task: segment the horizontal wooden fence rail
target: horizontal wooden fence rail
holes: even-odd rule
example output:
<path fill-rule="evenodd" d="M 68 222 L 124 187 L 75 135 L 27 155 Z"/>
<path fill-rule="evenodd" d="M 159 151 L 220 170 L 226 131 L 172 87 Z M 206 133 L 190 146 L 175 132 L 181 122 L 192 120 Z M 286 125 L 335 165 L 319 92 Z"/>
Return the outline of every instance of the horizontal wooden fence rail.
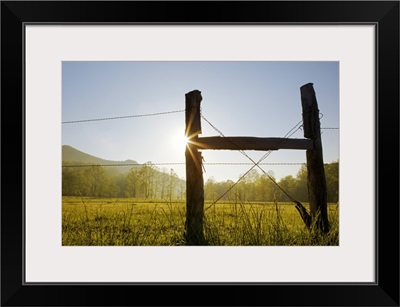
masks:
<path fill-rule="evenodd" d="M 280 138 L 270 137 L 266 138 L 256 137 L 225 137 L 216 136 L 212 137 L 199 137 L 191 142 L 199 149 L 212 150 L 253 150 L 264 151 L 284 149 L 304 150 L 313 149 L 313 141 L 309 139 L 298 139 Z"/>

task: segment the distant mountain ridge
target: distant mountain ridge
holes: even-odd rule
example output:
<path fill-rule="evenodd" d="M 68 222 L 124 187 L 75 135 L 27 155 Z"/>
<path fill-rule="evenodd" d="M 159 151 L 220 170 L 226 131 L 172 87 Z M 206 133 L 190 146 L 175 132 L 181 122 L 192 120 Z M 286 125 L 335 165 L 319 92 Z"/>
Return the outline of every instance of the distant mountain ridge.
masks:
<path fill-rule="evenodd" d="M 68 145 L 62 145 L 62 163 L 84 163 L 89 164 L 112 165 L 116 165 L 127 164 L 127 167 L 117 167 L 121 172 L 125 172 L 129 171 L 132 166 L 131 164 L 138 164 L 136 161 L 132 160 L 119 161 L 107 160 L 88 154 Z"/>

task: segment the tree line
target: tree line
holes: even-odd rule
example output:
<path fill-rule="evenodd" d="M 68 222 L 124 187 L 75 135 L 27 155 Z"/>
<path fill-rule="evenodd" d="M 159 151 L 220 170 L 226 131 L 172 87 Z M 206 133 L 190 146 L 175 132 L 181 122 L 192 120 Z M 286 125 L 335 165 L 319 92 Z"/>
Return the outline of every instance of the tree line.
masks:
<path fill-rule="evenodd" d="M 157 198 L 184 199 L 186 187 L 184 181 L 180 179 L 173 169 L 167 170 L 158 168 L 149 162 L 144 165 L 138 166 L 133 166 L 128 173 L 121 173 L 114 167 L 104 167 L 100 165 L 96 165 L 76 167 L 79 163 L 71 163 L 63 162 L 62 175 L 62 195 L 67 196 L 113 197 Z M 74 167 L 67 167 L 73 164 Z"/>
<path fill-rule="evenodd" d="M 103 167 L 99 165 L 76 167 L 66 167 L 70 165 L 77 165 L 77 163 L 68 163 L 64 162 L 62 170 L 62 195 L 69 196 L 114 197 L 121 197 L 175 199 L 186 199 L 186 184 L 184 180 L 180 179 L 173 169 L 167 170 L 158 168 L 150 162 L 140 166 L 133 166 L 128 173 L 121 173 L 114 167 Z M 273 180 L 294 199 L 304 202 L 308 202 L 307 175 L 306 165 L 302 165 L 296 176 L 289 175 L 279 180 L 275 179 L 274 175 L 271 171 L 266 174 L 260 174 L 256 169 L 252 170 L 237 183 L 231 180 L 218 182 L 211 178 L 204 183 L 204 195 L 206 200 L 214 201 L 218 199 L 233 201 L 289 201 L 289 199 L 273 181 Z M 339 198 L 339 161 L 325 164 L 325 173 L 327 189 L 327 199 L 329 203 L 337 203 Z"/>
<path fill-rule="evenodd" d="M 268 175 L 259 173 L 256 169 L 251 170 L 243 179 L 236 184 L 231 179 L 223 182 L 217 182 L 212 178 L 208 179 L 205 183 L 204 187 L 205 199 L 213 201 L 219 199 L 233 201 L 275 201 L 286 202 L 291 200 L 287 196 L 271 179 L 272 179 L 287 193 L 296 200 L 303 202 L 308 202 L 307 173 L 307 169 L 306 165 L 302 165 L 296 176 L 289 175 L 279 180 L 275 179 L 273 172 L 267 172 Z M 337 203 L 339 199 L 339 162 L 337 161 L 324 165 L 327 189 L 327 201 L 330 203 Z"/>

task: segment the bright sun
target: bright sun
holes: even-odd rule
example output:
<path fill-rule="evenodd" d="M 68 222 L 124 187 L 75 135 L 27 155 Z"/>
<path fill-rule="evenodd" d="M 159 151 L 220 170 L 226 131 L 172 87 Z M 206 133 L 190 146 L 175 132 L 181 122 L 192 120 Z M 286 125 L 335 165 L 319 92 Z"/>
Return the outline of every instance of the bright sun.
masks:
<path fill-rule="evenodd" d="M 187 137 L 182 133 L 177 133 L 173 135 L 173 137 L 172 142 L 175 150 L 178 151 L 184 152 L 188 140 Z"/>

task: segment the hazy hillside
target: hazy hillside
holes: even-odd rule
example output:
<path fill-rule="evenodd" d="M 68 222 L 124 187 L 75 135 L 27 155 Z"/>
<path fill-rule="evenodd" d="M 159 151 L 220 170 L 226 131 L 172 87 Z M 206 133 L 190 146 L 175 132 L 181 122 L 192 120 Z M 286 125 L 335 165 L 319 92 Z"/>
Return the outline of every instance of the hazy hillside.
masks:
<path fill-rule="evenodd" d="M 97 197 L 127 197 L 150 198 L 166 198 L 171 197 L 175 199 L 183 199 L 185 191 L 185 181 L 181 179 L 171 170 L 161 170 L 154 166 L 142 165 L 133 160 L 118 161 L 106 160 L 86 153 L 67 145 L 62 145 L 62 160 L 63 166 L 70 166 L 62 168 L 62 195 L 67 196 L 80 196 L 78 195 Z M 105 166 L 100 168 L 82 167 L 73 167 L 71 166 L 93 165 L 93 164 Z"/>
<path fill-rule="evenodd" d="M 107 160 L 88 154 L 74 148 L 74 147 L 67 145 L 62 145 L 62 163 L 75 163 L 98 164 L 102 165 L 127 164 L 127 166 L 118 167 L 119 172 L 128 172 L 132 166 L 131 164 L 139 164 L 133 160 L 117 161 Z"/>

